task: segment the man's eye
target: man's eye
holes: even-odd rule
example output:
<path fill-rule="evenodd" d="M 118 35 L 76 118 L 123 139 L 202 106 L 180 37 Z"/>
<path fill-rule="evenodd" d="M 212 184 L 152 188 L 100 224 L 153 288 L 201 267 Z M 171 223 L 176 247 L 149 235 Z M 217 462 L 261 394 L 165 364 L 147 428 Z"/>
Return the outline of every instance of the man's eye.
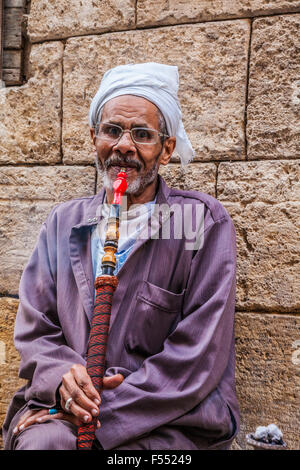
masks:
<path fill-rule="evenodd" d="M 102 131 L 107 135 L 111 137 L 116 137 L 120 135 L 120 129 L 118 127 L 114 126 L 112 126 L 106 125 L 105 127 L 104 125 Z"/>
<path fill-rule="evenodd" d="M 151 136 L 152 136 L 151 132 L 146 129 L 139 128 L 135 128 L 137 129 L 134 129 L 134 137 L 141 140 L 151 140 Z"/>

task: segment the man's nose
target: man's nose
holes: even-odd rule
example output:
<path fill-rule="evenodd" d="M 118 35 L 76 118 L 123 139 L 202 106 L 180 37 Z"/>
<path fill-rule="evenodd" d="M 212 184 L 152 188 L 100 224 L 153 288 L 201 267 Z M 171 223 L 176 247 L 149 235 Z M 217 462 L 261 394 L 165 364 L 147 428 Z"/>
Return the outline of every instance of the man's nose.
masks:
<path fill-rule="evenodd" d="M 129 151 L 131 151 L 135 152 L 136 148 L 136 147 L 131 137 L 131 135 L 129 131 L 127 130 L 125 130 L 122 135 L 118 142 L 114 145 L 114 149 L 116 149 L 123 153 L 125 153 Z"/>

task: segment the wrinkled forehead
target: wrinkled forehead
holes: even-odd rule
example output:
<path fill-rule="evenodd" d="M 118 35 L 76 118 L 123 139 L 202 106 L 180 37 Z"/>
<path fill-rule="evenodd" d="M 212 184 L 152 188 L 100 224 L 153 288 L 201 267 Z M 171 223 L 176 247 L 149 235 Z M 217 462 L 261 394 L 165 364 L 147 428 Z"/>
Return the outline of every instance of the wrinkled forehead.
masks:
<path fill-rule="evenodd" d="M 133 95 L 120 95 L 122 96 L 115 97 L 105 103 L 102 109 L 101 117 L 101 121 L 112 121 L 116 122 L 125 121 L 131 121 L 135 120 L 140 121 L 139 124 L 143 123 L 157 126 L 159 118 L 159 111 L 156 105 L 145 98 Z"/>

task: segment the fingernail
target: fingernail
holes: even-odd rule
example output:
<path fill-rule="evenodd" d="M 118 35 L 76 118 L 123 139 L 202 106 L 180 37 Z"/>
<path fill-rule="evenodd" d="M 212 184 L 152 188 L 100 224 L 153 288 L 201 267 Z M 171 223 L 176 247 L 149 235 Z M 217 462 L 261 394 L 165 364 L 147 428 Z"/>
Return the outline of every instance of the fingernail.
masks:
<path fill-rule="evenodd" d="M 18 427 L 16 427 L 13 429 L 13 433 L 16 434 L 18 431 Z"/>
<path fill-rule="evenodd" d="M 24 424 L 22 424 L 19 428 L 20 431 L 23 430 L 24 426 Z"/>
<path fill-rule="evenodd" d="M 92 409 L 92 415 L 94 416 L 98 415 L 98 410 L 96 409 Z"/>
<path fill-rule="evenodd" d="M 89 416 L 85 415 L 83 419 L 85 423 L 86 422 L 89 420 Z"/>
<path fill-rule="evenodd" d="M 39 419 L 38 417 L 36 421 L 40 423 L 41 421 L 42 423 L 43 419 L 41 416 Z"/>
<path fill-rule="evenodd" d="M 95 398 L 94 403 L 99 406 L 100 404 L 100 402 L 97 398 L 96 400 Z"/>

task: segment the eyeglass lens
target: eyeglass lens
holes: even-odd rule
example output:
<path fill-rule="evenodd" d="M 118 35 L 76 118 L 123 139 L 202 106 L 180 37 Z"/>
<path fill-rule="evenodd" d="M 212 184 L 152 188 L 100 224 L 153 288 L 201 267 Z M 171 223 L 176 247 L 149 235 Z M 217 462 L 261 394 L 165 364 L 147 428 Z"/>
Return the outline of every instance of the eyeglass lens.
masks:
<path fill-rule="evenodd" d="M 128 130 L 131 134 L 133 141 L 137 143 L 144 144 L 153 144 L 157 142 L 158 138 L 158 131 L 146 128 L 137 128 L 139 127 Z M 100 125 L 98 135 L 100 138 L 114 142 L 119 140 L 125 131 L 119 126 L 105 123 Z"/>

